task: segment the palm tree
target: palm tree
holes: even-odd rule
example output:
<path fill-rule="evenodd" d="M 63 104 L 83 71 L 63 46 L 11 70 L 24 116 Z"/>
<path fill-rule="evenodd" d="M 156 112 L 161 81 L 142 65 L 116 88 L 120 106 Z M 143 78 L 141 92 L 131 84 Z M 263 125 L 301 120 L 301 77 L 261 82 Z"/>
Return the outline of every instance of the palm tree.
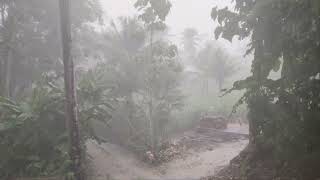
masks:
<path fill-rule="evenodd" d="M 197 60 L 196 64 L 197 68 L 201 71 L 200 75 L 204 80 L 204 87 L 207 94 L 208 92 L 208 80 L 213 78 L 216 82 L 220 91 L 222 90 L 226 79 L 230 78 L 235 72 L 236 70 L 234 64 L 230 64 L 230 56 L 224 50 L 219 47 L 215 47 L 211 44 L 209 43 L 201 50 L 200 51 Z"/>
<path fill-rule="evenodd" d="M 72 161 L 72 169 L 74 176 L 75 180 L 83 180 L 84 178 L 81 167 L 83 158 L 82 157 L 82 152 L 80 136 L 79 123 L 77 113 L 76 93 L 75 88 L 74 67 L 73 60 L 71 56 L 71 33 L 70 10 L 70 0 L 60 0 L 60 14 L 62 42 L 62 46 L 64 69 L 65 92 L 66 96 L 66 119 L 68 123 L 70 143 L 71 144 L 70 148 L 70 157 Z"/>

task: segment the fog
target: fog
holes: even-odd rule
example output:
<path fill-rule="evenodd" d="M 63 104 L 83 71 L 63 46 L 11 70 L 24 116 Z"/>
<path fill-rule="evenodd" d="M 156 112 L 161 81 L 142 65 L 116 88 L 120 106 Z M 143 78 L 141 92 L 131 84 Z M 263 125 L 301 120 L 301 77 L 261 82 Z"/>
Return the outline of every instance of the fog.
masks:
<path fill-rule="evenodd" d="M 166 22 L 168 26 L 170 37 L 173 41 L 177 41 L 178 43 L 182 33 L 186 28 L 193 28 L 197 29 L 204 39 L 214 39 L 214 30 L 217 25 L 211 18 L 211 9 L 216 6 L 221 7 L 231 6 L 233 4 L 228 1 L 222 0 L 201 0 L 201 2 L 194 0 L 173 0 L 171 10 L 167 18 Z M 129 16 L 136 15 L 137 12 L 133 5 L 135 1 L 133 0 L 101 0 L 101 4 L 103 8 L 104 12 L 104 17 L 107 21 L 111 19 L 116 19 L 122 16 Z M 244 54 L 248 41 L 238 41 L 235 37 L 233 43 L 227 42 L 229 41 L 222 39 L 217 40 L 226 47 L 230 52 L 240 56 Z"/>
<path fill-rule="evenodd" d="M 320 146 L 320 29 L 320 4 L 318 0 L 135 0 L 6 0 L 0 2 L 0 180 L 181 180 L 272 180 L 319 180 Z"/>

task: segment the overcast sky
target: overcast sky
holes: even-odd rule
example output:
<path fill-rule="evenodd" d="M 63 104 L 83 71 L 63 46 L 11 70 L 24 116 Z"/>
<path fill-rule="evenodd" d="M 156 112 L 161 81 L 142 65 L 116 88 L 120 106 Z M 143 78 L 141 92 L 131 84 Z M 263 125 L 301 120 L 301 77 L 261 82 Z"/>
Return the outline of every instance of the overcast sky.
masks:
<path fill-rule="evenodd" d="M 203 33 L 208 34 L 213 31 L 213 22 L 210 16 L 211 11 L 212 7 L 217 6 L 215 5 L 221 6 L 225 6 L 231 1 L 225 0 L 171 0 L 173 5 L 170 13 L 168 17 L 167 21 L 166 21 L 172 33 L 181 33 L 185 28 L 190 27 L 195 27 L 199 32 Z M 110 17 L 115 18 L 119 16 L 128 16 L 135 14 L 135 10 L 133 5 L 136 0 L 101 0 L 104 9 L 106 13 L 106 17 Z"/>
<path fill-rule="evenodd" d="M 208 36 L 203 36 L 208 40 L 213 39 L 214 35 L 213 33 L 215 25 L 210 16 L 212 8 L 216 6 L 222 7 L 230 5 L 231 0 L 171 0 L 173 7 L 172 5 L 171 11 L 166 21 L 169 28 L 169 33 L 172 35 L 176 35 L 177 40 L 185 28 L 192 27 L 198 29 L 199 33 Z M 112 18 L 115 19 L 120 16 L 130 16 L 135 14 L 136 12 L 133 6 L 136 0 L 101 0 L 101 2 L 105 12 L 105 17 L 108 19 Z M 244 53 L 246 45 L 246 43 L 242 43 L 235 40 L 232 44 L 225 40 L 220 39 L 219 42 L 221 42 L 231 53 L 240 55 Z"/>

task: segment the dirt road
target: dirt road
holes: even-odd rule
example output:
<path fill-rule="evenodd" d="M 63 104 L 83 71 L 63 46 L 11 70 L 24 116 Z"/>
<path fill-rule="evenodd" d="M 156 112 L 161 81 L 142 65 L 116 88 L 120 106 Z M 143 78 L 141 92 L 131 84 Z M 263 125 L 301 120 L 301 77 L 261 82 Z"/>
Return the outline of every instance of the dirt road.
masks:
<path fill-rule="evenodd" d="M 93 142 L 87 142 L 88 152 L 92 159 L 92 167 L 93 169 L 92 180 L 105 180 L 109 179 L 122 180 L 165 180 L 182 179 L 186 180 L 190 179 L 198 179 L 201 177 L 212 175 L 224 166 L 228 164 L 230 160 L 238 154 L 246 146 L 248 142 L 245 138 L 233 139 L 227 142 L 205 141 L 200 140 L 204 137 L 206 141 L 208 136 L 214 135 L 211 139 L 217 138 L 222 140 L 227 134 L 220 133 L 222 137 L 216 137 L 220 134 L 216 132 L 212 134 L 211 131 L 203 133 L 202 131 L 199 133 L 191 132 L 184 135 L 184 139 L 192 142 L 194 141 L 206 144 L 200 148 L 190 148 L 181 159 L 176 159 L 157 167 L 152 167 L 136 158 L 135 154 L 117 145 L 111 144 L 105 144 L 99 145 Z M 233 127 L 226 130 L 226 132 L 236 133 L 238 132 L 237 128 L 233 126 Z M 201 137 L 196 140 L 192 139 L 194 137 Z M 199 143 L 193 145 L 200 147 Z"/>

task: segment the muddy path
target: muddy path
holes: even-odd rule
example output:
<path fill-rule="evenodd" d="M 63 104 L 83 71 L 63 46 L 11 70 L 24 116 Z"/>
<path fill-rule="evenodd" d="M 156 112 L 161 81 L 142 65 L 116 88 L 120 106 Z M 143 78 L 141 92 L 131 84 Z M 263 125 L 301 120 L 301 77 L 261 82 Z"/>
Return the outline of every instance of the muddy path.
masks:
<path fill-rule="evenodd" d="M 228 164 L 230 160 L 234 158 L 243 149 L 244 149 L 248 142 L 245 135 L 246 131 L 244 127 L 237 127 L 233 125 L 229 127 L 226 131 L 217 131 L 198 129 L 193 131 L 187 132 L 178 138 L 189 146 L 183 156 L 163 164 L 159 166 L 153 167 L 143 162 L 137 158 L 135 154 L 118 145 L 105 143 L 100 145 L 94 142 L 87 142 L 88 153 L 91 158 L 92 174 L 91 173 L 92 180 L 106 180 L 110 179 L 121 180 L 160 180 L 171 179 L 198 179 L 206 176 L 213 175 L 223 167 Z"/>

